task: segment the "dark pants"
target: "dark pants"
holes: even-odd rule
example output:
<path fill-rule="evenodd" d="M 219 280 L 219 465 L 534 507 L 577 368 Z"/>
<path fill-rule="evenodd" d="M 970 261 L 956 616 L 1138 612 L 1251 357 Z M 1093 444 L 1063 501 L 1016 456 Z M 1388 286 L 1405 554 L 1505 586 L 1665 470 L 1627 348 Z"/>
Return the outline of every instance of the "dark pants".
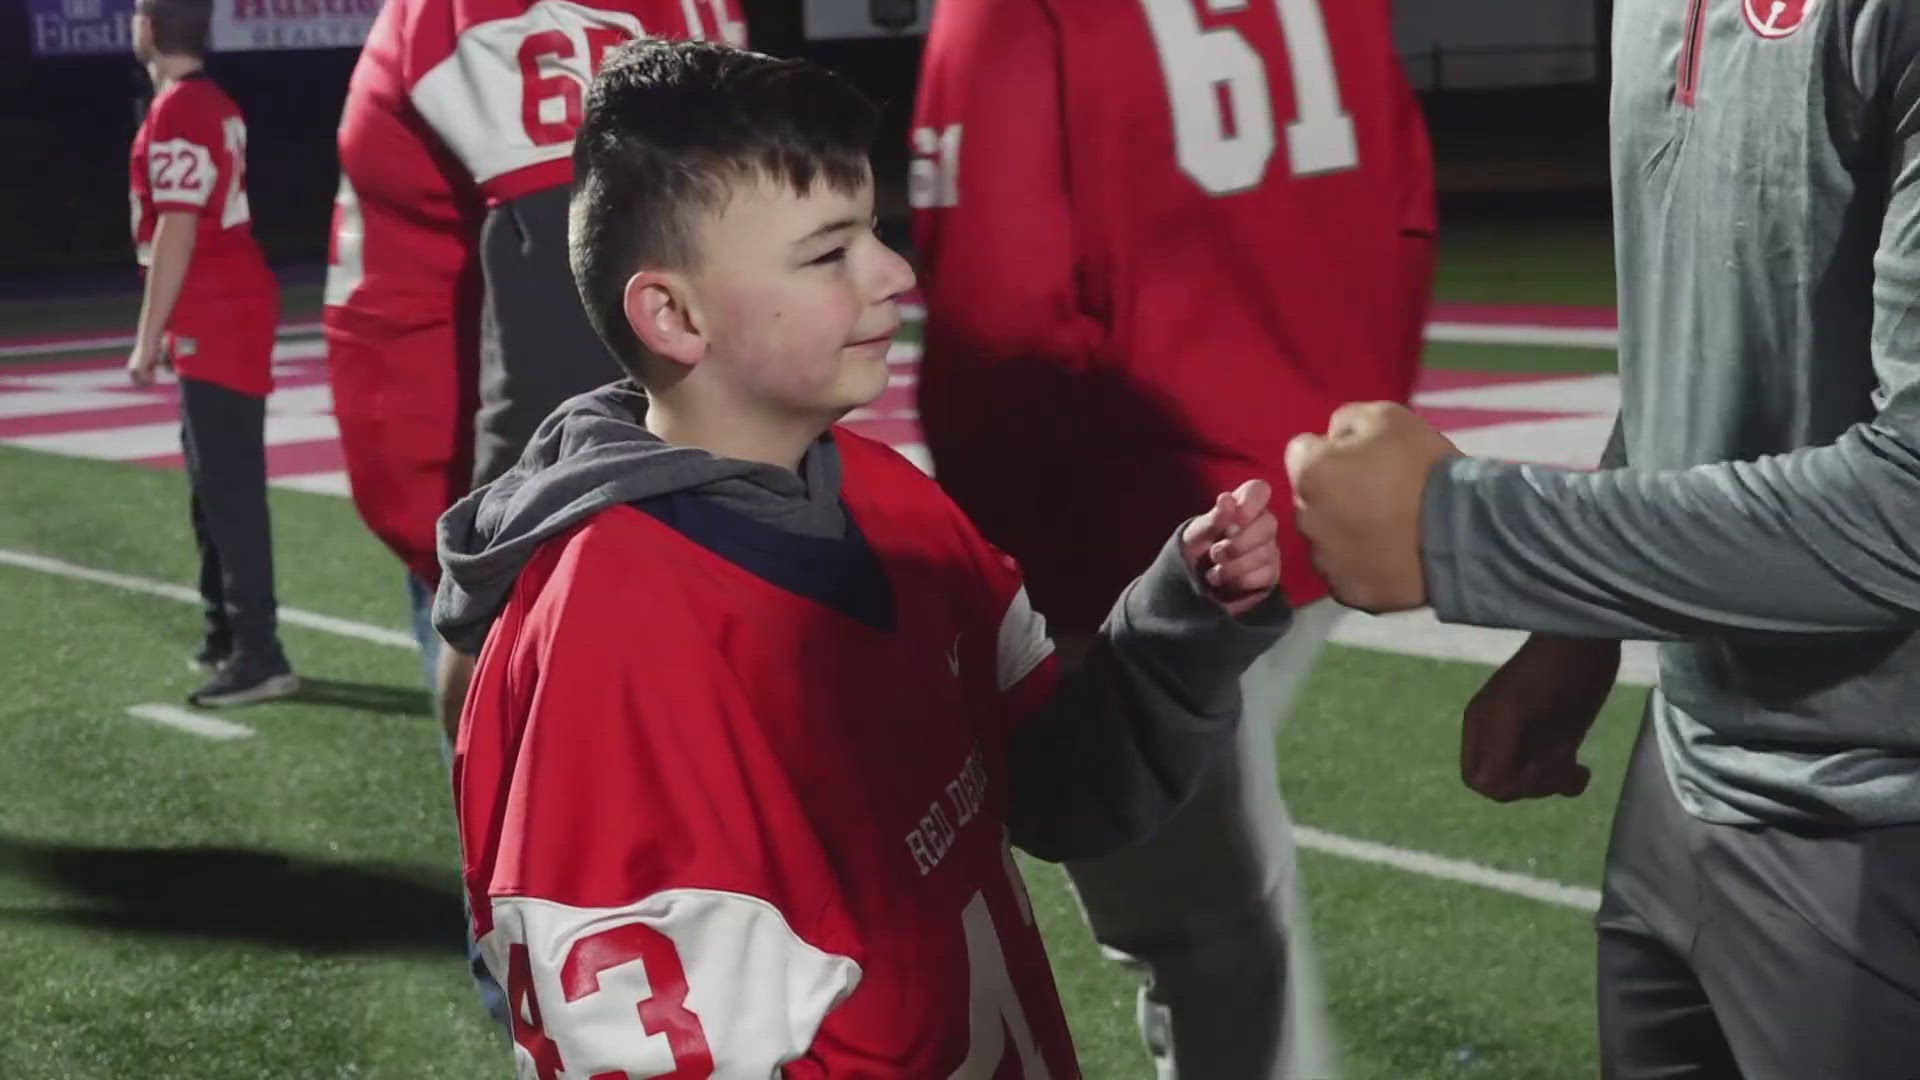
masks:
<path fill-rule="evenodd" d="M 538 425 L 563 401 L 624 377 L 624 373 L 588 321 L 570 269 L 567 250 L 568 191 L 564 187 L 537 192 L 498 206 L 488 214 L 481 233 L 480 256 L 485 287 L 480 339 L 480 407 L 475 424 L 475 485 L 488 483 L 509 469 L 518 459 Z"/>
<path fill-rule="evenodd" d="M 1609 1080 L 1914 1080 L 1920 1076 L 1920 825 L 1853 830 L 1813 830 L 1707 824 L 1686 812 L 1674 795 L 1652 730 L 1643 727 L 1616 816 L 1598 925 L 1602 1075 Z"/>
<path fill-rule="evenodd" d="M 279 651 L 271 533 L 267 501 L 264 437 L 265 400 L 198 379 L 180 379 L 183 447 L 191 493 L 191 517 L 200 558 L 199 588 L 203 599 L 208 637 L 231 642 L 236 653 L 271 657 Z"/>

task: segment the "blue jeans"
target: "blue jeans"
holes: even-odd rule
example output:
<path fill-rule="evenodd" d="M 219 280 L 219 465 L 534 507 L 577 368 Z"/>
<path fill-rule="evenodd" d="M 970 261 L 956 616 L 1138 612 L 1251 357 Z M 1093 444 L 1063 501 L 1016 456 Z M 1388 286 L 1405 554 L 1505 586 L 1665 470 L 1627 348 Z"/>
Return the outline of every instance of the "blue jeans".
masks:
<path fill-rule="evenodd" d="M 433 592 L 419 579 L 409 573 L 407 580 L 413 632 L 419 646 L 423 681 L 430 691 L 437 695 L 437 667 L 441 650 L 444 646 L 431 621 Z M 473 930 L 473 921 L 463 881 L 461 892 L 467 959 L 482 1006 L 503 1029 L 509 1027 L 509 1012 L 505 993 L 489 971 L 479 951 Z M 441 748 L 444 763 L 450 772 L 453 758 L 453 746 L 442 731 Z M 435 698 L 435 722 L 439 720 L 439 700 Z"/>

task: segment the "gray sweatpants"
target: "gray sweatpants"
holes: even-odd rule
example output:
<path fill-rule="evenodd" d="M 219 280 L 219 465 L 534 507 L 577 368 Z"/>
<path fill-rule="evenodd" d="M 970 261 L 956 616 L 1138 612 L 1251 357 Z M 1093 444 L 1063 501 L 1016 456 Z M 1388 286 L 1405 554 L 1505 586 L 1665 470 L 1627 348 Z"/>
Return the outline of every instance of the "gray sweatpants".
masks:
<path fill-rule="evenodd" d="M 1676 799 L 1651 726 L 1643 724 L 1617 810 L 1599 916 L 1599 1019 L 1603 1077 L 1607 1080 L 1913 1080 L 1920 1075 L 1920 824 L 1859 830 L 1807 830 L 1710 824 L 1688 814 Z"/>
<path fill-rule="evenodd" d="M 1068 864 L 1068 869 L 1092 931 L 1107 953 L 1140 973 L 1139 1023 L 1161 1080 L 1327 1080 L 1338 1068 L 1316 961 L 1298 888 L 1291 822 L 1277 783 L 1274 740 L 1342 609 L 1325 600 L 1298 612 L 1290 632 L 1243 677 L 1244 712 L 1235 750 L 1187 805 L 1146 844 L 1099 859 Z"/>

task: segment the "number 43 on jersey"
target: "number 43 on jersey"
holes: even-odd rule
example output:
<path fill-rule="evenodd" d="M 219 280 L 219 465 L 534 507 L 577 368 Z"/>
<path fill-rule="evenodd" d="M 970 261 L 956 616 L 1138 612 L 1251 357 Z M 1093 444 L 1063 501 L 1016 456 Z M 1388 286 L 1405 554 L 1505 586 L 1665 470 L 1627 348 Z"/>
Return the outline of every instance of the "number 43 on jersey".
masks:
<path fill-rule="evenodd" d="M 1304 177 L 1355 169 L 1360 162 L 1354 125 L 1342 102 L 1321 0 L 1139 0 L 1151 31 L 1167 87 L 1178 166 L 1209 195 L 1227 195 L 1257 187 L 1265 178 L 1278 145 L 1269 75 L 1265 61 L 1229 19 L 1203 23 L 1201 9 L 1215 17 L 1245 13 L 1253 3 L 1275 5 L 1293 84 L 1296 116 L 1285 127 L 1290 175 Z M 930 208 L 957 205 L 960 126 L 915 130 L 911 199 L 915 207 Z"/>

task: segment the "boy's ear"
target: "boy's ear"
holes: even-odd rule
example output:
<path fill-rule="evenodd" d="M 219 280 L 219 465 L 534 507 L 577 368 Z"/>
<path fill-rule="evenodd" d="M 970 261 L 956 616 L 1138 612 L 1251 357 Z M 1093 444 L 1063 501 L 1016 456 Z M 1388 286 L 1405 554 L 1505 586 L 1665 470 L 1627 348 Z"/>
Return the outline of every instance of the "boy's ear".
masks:
<path fill-rule="evenodd" d="M 692 369 L 706 354 L 708 342 L 693 306 L 689 284 L 683 276 L 669 271 L 641 270 L 628 279 L 623 296 L 623 309 L 629 326 L 647 350 L 685 372 Z"/>

